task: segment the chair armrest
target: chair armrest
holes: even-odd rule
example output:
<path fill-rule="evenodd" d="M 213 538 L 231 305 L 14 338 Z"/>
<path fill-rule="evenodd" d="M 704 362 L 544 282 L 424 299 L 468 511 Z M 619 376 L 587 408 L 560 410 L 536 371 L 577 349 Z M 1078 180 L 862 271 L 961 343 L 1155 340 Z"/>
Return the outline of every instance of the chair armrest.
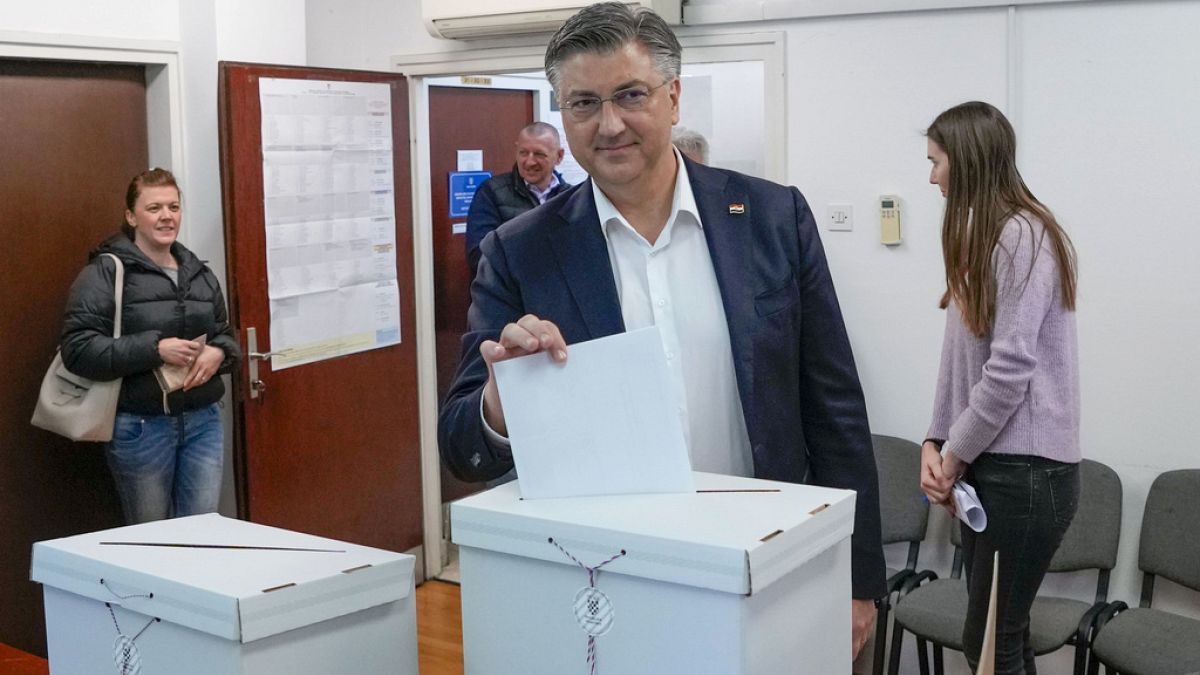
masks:
<path fill-rule="evenodd" d="M 1092 632 L 1088 642 L 1088 655 L 1085 660 L 1086 664 L 1086 674 L 1091 675 L 1098 675 L 1099 662 L 1092 650 L 1092 646 L 1101 630 L 1111 619 L 1124 610 L 1128 609 L 1128 605 L 1122 601 L 1116 601 L 1108 604 L 1098 603 L 1086 613 L 1090 615 L 1097 606 L 1104 605 L 1102 609 L 1096 613 L 1093 622 Z M 1078 651 L 1082 648 L 1077 645 L 1077 664 L 1080 660 Z"/>
<path fill-rule="evenodd" d="M 1081 645 L 1090 644 L 1092 630 L 1096 623 L 1098 617 L 1109 604 L 1101 601 L 1090 607 L 1081 618 L 1076 633 L 1076 644 Z"/>
<path fill-rule="evenodd" d="M 899 591 L 899 596 L 903 597 L 920 585 L 922 582 L 935 580 L 939 577 L 933 570 L 926 570 L 910 575 L 902 584 Z"/>
<path fill-rule="evenodd" d="M 1109 604 L 1105 602 L 1097 602 L 1086 611 L 1081 618 L 1075 634 L 1068 641 L 1069 645 L 1073 643 L 1075 648 L 1073 674 L 1078 675 L 1083 675 L 1088 672 L 1092 641 L 1094 634 L 1093 630 L 1098 616 Z"/>
<path fill-rule="evenodd" d="M 1103 627 L 1107 623 L 1118 614 L 1128 609 L 1128 605 L 1122 601 L 1116 601 L 1109 604 L 1097 614 L 1094 625 L 1093 640 Z"/>
<path fill-rule="evenodd" d="M 902 584 L 910 577 L 916 574 L 915 570 L 907 569 L 898 570 L 898 572 L 886 580 L 886 586 L 887 596 L 900 590 Z"/>

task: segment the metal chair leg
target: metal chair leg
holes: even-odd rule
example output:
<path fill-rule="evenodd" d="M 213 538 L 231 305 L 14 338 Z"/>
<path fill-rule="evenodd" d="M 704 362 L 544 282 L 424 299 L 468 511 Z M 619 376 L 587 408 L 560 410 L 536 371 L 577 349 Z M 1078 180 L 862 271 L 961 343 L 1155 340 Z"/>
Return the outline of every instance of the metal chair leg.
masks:
<path fill-rule="evenodd" d="M 888 675 L 898 675 L 899 671 L 899 663 L 901 655 L 904 631 L 897 620 L 893 619 L 891 651 L 889 660 Z"/>
<path fill-rule="evenodd" d="M 890 604 L 890 597 L 885 597 L 883 601 L 879 604 L 877 621 L 875 631 L 875 637 L 872 670 L 873 675 L 882 675 L 884 666 L 887 637 L 887 620 Z"/>
<path fill-rule="evenodd" d="M 1085 640 L 1081 640 L 1075 647 L 1073 675 L 1086 675 L 1087 668 L 1088 646 Z"/>
<path fill-rule="evenodd" d="M 929 660 L 926 646 L 927 642 L 924 638 L 916 637 L 918 661 L 920 675 L 930 675 Z"/>

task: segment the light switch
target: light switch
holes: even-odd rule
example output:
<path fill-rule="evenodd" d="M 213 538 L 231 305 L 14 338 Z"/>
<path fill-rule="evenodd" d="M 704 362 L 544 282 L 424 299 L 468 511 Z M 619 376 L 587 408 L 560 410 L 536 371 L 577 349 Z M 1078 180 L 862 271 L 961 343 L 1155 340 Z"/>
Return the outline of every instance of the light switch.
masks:
<path fill-rule="evenodd" d="M 831 231 L 851 231 L 853 228 L 853 206 L 850 204 L 829 204 L 827 207 L 827 215 L 826 219 L 827 229 Z"/>

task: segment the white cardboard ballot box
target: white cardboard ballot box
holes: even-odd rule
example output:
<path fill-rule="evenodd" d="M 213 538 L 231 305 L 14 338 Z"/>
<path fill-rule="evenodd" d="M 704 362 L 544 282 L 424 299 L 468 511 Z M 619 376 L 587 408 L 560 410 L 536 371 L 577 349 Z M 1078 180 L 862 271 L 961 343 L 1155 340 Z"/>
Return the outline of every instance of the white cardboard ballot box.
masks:
<path fill-rule="evenodd" d="M 125 527 L 33 544 L 32 579 L 43 584 L 50 669 L 53 675 L 89 675 L 131 672 L 135 660 L 143 675 L 295 675 L 343 673 L 417 673 L 417 658 L 412 556 L 350 544 L 208 514 Z M 121 634 L 132 654 L 115 657 Z M 117 666 L 123 657 L 127 669 Z"/>
<path fill-rule="evenodd" d="M 459 545 L 465 669 L 467 674 L 588 675 L 589 634 L 593 634 L 597 675 L 772 675 L 849 673 L 851 669 L 850 536 L 852 532 L 855 496 L 852 491 L 695 473 L 697 493 L 522 500 L 516 481 L 453 503 L 451 509 L 453 540 Z M 587 569 L 615 557 L 595 574 L 592 592 Z"/>

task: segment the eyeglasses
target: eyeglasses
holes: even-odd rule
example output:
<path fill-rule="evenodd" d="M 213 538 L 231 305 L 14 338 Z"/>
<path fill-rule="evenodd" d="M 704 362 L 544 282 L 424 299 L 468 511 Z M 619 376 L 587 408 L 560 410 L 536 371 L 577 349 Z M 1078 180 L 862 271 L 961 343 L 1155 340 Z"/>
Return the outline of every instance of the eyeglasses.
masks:
<path fill-rule="evenodd" d="M 673 77 L 654 87 L 638 86 L 620 90 L 608 97 L 603 98 L 592 95 L 577 96 L 566 100 L 561 103 L 561 109 L 577 121 L 583 121 L 589 119 L 600 110 L 604 102 L 610 101 L 622 109 L 631 111 L 640 109 L 645 106 L 654 91 L 672 82 Z"/>

